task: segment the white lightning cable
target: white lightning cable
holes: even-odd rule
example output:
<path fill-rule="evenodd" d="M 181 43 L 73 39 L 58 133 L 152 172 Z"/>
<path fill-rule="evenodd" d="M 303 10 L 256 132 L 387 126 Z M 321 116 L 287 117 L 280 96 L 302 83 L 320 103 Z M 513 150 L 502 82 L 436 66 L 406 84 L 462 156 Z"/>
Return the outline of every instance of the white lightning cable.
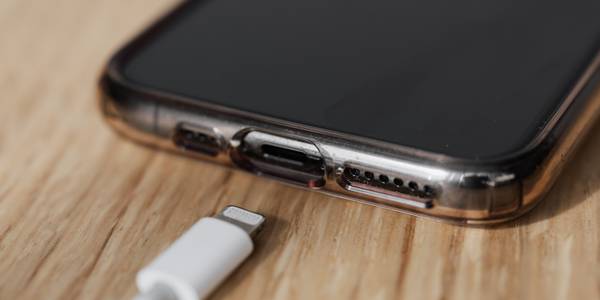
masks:
<path fill-rule="evenodd" d="M 205 298 L 240 264 L 250 255 L 254 247 L 252 239 L 261 228 L 265 219 L 262 215 L 234 206 L 226 206 L 218 216 L 202 218 L 152 262 L 137 273 L 137 285 L 140 292 L 133 300 L 195 300 Z"/>

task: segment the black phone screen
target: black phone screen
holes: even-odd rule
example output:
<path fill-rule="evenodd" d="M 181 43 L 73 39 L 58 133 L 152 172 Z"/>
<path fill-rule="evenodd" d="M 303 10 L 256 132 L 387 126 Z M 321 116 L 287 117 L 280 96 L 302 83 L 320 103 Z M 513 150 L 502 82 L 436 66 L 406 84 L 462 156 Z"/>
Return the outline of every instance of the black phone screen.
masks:
<path fill-rule="evenodd" d="M 211 0 L 194 2 L 132 55 L 122 67 L 126 79 L 144 86 L 225 106 L 294 122 L 463 158 L 478 159 L 500 156 L 520 149 L 530 142 L 556 110 L 596 52 L 600 35 L 600 0 L 545 1 L 523 0 L 468 1 L 426 0 Z"/>

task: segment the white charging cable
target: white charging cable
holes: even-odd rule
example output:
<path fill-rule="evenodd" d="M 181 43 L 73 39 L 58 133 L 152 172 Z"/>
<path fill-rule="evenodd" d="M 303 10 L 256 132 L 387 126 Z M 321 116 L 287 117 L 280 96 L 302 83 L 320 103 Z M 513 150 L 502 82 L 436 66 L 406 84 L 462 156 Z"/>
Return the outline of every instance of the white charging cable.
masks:
<path fill-rule="evenodd" d="M 234 206 L 227 206 L 217 216 L 202 218 L 195 224 L 152 262 L 137 273 L 137 285 L 140 292 L 133 300 L 193 300 L 202 299 L 209 295 L 233 270 L 247 258 L 254 248 L 252 239 L 260 230 L 265 219 L 262 215 Z"/>

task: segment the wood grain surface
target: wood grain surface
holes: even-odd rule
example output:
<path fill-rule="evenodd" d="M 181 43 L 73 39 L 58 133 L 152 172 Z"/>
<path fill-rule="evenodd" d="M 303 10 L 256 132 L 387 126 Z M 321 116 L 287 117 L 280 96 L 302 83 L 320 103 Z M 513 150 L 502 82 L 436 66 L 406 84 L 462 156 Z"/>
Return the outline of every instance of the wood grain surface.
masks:
<path fill-rule="evenodd" d="M 596 126 L 548 196 L 533 212 L 514 222 L 490 228 L 467 228 L 443 224 L 302 190 L 240 172 L 138 146 L 117 136 L 102 120 L 95 103 L 97 78 L 112 52 L 177 2 L 168 0 L 107 0 L 101 1 L 69 0 L 40 1 L 4 0 L 0 2 L 0 229 L 0 299 L 130 299 L 135 293 L 134 274 L 199 218 L 214 213 L 227 204 L 235 204 L 267 214 L 269 221 L 251 258 L 212 296 L 217 299 L 518 299 L 600 299 L 600 126 Z"/>

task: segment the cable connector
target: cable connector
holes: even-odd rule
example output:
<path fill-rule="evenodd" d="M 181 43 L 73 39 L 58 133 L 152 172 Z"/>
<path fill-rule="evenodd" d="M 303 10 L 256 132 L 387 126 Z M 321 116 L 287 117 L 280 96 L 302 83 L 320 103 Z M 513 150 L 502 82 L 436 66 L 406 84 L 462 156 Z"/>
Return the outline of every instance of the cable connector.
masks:
<path fill-rule="evenodd" d="M 202 218 L 151 263 L 140 271 L 137 276 L 137 284 L 140 292 L 134 300 L 195 300 L 205 298 L 240 264 L 250 255 L 254 247 L 252 239 L 261 229 L 265 219 L 262 215 L 234 206 L 226 206 L 217 216 Z"/>

